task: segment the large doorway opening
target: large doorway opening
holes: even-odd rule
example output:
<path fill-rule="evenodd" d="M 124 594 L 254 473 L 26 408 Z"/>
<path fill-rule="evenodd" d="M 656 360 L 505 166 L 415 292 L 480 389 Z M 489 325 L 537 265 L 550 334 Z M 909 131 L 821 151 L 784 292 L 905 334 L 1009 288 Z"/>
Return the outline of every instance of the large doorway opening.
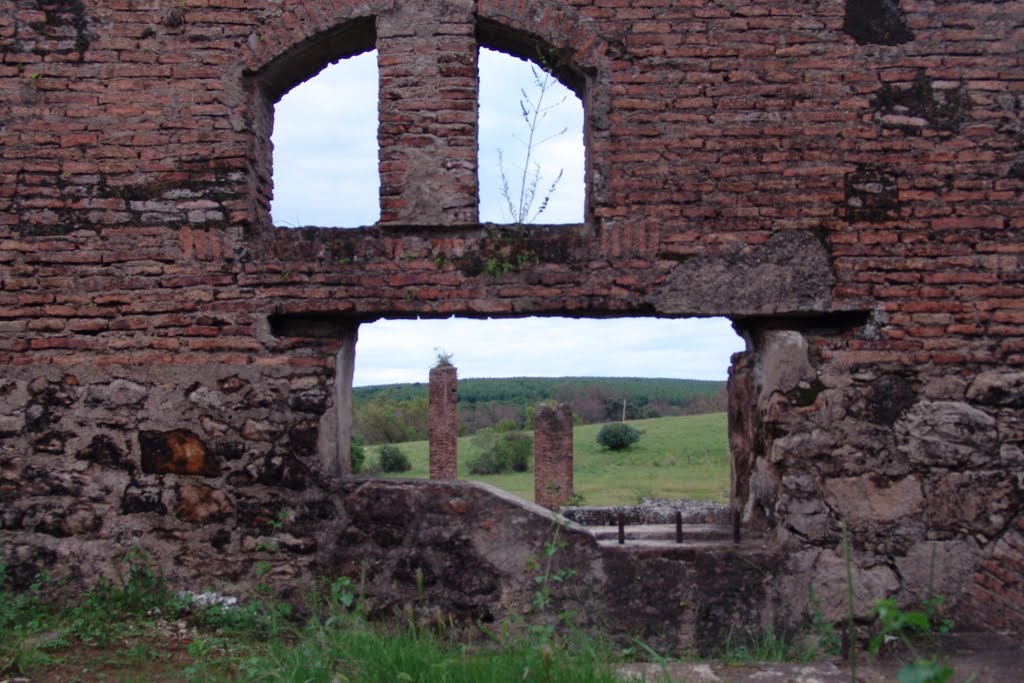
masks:
<path fill-rule="evenodd" d="M 482 480 L 531 500 L 533 488 L 532 472 L 527 470 L 487 474 L 470 470 L 485 448 L 525 448 L 515 440 L 532 437 L 532 412 L 544 400 L 567 403 L 574 412 L 574 466 L 577 500 L 588 505 L 622 505 L 649 499 L 693 498 L 728 503 L 730 471 L 725 388 L 731 354 L 744 350 L 745 344 L 725 318 L 689 319 L 621 318 L 614 319 L 527 318 L 492 320 L 385 320 L 360 326 L 353 395 L 356 435 L 363 442 L 363 473 L 385 476 L 427 476 L 427 375 L 442 354 L 459 369 L 459 477 Z M 624 421 L 640 433 L 639 441 L 618 452 L 601 446 L 596 437 L 604 425 Z M 409 460 L 410 468 L 387 473 L 380 457 Z"/>

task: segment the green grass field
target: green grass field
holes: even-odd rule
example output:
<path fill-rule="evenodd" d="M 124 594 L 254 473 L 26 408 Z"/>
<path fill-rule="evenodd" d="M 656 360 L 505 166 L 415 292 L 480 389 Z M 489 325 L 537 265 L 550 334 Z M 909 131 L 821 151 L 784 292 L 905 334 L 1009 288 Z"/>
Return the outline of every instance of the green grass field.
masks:
<path fill-rule="evenodd" d="M 641 440 L 625 451 L 614 452 L 602 449 L 595 440 L 600 424 L 577 426 L 574 430 L 574 483 L 576 493 L 582 495 L 586 505 L 610 505 L 634 503 L 643 498 L 697 499 L 727 502 L 730 468 L 725 413 L 709 414 L 630 421 L 642 434 Z M 533 472 L 482 476 L 468 474 L 466 463 L 477 454 L 470 436 L 458 440 L 459 478 L 486 482 L 526 499 L 533 500 Z M 399 444 L 413 465 L 411 472 L 387 476 L 428 477 L 428 449 L 426 440 Z M 378 456 L 377 448 L 372 446 L 366 449 L 367 462 L 374 462 Z"/>

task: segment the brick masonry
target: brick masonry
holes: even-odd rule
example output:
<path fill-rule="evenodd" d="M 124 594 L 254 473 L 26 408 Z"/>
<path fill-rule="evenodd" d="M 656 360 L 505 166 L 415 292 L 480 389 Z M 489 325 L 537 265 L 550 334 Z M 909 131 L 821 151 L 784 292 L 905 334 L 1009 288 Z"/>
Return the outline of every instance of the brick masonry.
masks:
<path fill-rule="evenodd" d="M 331 440 L 338 338 L 331 330 L 384 316 L 729 315 L 749 343 L 733 372 L 734 502 L 787 558 L 765 602 L 781 620 L 799 620 L 810 584 L 831 616 L 842 614 L 841 519 L 851 528 L 860 602 L 888 594 L 911 604 L 930 580 L 977 621 L 1023 627 L 1021 549 L 1024 338 L 1024 134 L 1023 3 L 716 0 L 431 1 L 357 0 L 84 0 L 67 3 L 0 0 L 0 495 L 5 561 L 21 579 L 40 569 L 84 582 L 110 571 L 108 560 L 138 542 L 165 563 L 172 581 L 205 583 L 210 576 L 245 583 L 252 550 L 278 510 L 314 526 L 333 515 L 323 492 Z M 496 226 L 475 224 L 475 44 L 543 60 L 584 100 L 587 150 L 586 222 L 576 226 Z M 270 226 L 272 103 L 329 61 L 375 48 L 381 69 L 381 223 L 358 230 Z M 299 538 L 281 546 L 300 562 L 281 564 L 281 583 L 314 572 L 324 558 Z M 490 258 L 523 264 L 497 276 L 485 271 Z"/>
<path fill-rule="evenodd" d="M 565 403 L 557 406 L 540 405 L 536 410 L 534 417 L 534 500 L 537 504 L 554 511 L 558 511 L 562 505 L 568 505 L 573 495 L 573 418 L 571 409 Z"/>
<path fill-rule="evenodd" d="M 457 407 L 458 394 L 457 387 L 457 369 L 449 364 L 440 364 L 430 369 L 428 399 L 429 474 L 431 479 L 458 479 L 457 458 L 457 446 L 458 430 Z"/>

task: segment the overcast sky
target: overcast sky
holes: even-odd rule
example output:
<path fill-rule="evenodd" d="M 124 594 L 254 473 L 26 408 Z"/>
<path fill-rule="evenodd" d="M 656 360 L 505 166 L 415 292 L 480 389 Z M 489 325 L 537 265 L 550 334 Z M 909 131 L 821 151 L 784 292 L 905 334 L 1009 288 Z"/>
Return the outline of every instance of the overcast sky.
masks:
<path fill-rule="evenodd" d="M 386 320 L 360 327 L 356 358 L 355 385 L 425 381 L 439 349 L 451 354 L 461 377 L 556 376 L 623 376 L 725 379 L 730 355 L 743 349 L 743 343 L 723 318 L 671 320 L 643 318 L 588 320 L 557 318 L 531 318 L 512 320 Z M 275 108 L 273 221 L 280 226 L 358 227 L 375 224 L 379 216 L 376 131 L 377 123 L 377 84 L 376 51 L 341 61 L 285 95 Z M 516 204 L 529 128 L 524 122 L 519 104 L 524 92 L 535 99 L 539 91 L 529 63 L 483 49 L 480 58 L 480 219 L 486 222 L 511 223 L 501 191 L 498 150 L 502 151 L 506 173 Z M 562 176 L 537 223 L 577 223 L 582 222 L 584 185 L 583 177 L 582 106 L 573 93 L 552 80 L 543 104 L 558 105 L 536 126 L 534 156 L 541 169 L 536 207 L 561 170 Z"/>

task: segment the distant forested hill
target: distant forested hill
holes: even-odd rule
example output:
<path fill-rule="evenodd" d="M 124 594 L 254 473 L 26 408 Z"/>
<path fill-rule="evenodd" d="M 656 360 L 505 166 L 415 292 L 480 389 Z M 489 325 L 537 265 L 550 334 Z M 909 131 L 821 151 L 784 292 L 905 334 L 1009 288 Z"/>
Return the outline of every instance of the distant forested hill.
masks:
<path fill-rule="evenodd" d="M 624 406 L 626 419 L 635 419 L 725 411 L 725 382 L 659 378 L 620 378 L 586 377 L 540 378 L 516 377 L 463 379 L 458 384 L 460 431 L 468 434 L 508 419 L 522 426 L 528 422 L 534 406 L 541 401 L 556 400 L 570 405 L 578 420 L 585 423 L 603 422 L 622 418 Z M 353 389 L 357 433 L 369 443 L 425 438 L 428 387 L 425 382 L 357 387 Z"/>

